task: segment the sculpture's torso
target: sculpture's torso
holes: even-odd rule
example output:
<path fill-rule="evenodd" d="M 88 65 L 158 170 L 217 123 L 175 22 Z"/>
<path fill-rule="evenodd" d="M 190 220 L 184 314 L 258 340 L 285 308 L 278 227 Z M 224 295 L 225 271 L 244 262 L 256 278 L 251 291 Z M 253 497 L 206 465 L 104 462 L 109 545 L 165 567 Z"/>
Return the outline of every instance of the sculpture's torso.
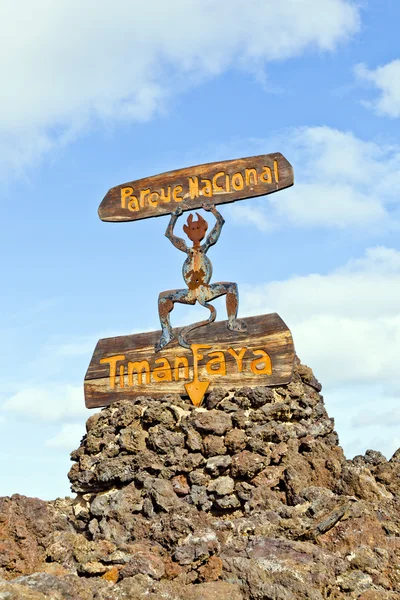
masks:
<path fill-rule="evenodd" d="M 201 248 L 189 248 L 187 258 L 184 263 L 182 270 L 183 277 L 190 291 L 191 290 L 196 290 L 201 286 L 208 285 L 212 276 L 212 266 L 211 262 Z"/>

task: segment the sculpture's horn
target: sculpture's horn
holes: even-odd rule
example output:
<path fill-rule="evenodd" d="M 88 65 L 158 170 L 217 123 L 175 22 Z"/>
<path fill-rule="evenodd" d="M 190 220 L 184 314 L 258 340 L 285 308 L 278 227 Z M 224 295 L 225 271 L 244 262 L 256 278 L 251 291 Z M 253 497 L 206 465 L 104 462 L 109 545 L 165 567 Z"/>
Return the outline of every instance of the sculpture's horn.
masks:
<path fill-rule="evenodd" d="M 206 220 L 198 213 L 196 213 L 196 214 L 198 218 L 198 223 L 200 227 L 204 228 L 204 230 L 205 232 L 208 228 L 208 224 Z"/>

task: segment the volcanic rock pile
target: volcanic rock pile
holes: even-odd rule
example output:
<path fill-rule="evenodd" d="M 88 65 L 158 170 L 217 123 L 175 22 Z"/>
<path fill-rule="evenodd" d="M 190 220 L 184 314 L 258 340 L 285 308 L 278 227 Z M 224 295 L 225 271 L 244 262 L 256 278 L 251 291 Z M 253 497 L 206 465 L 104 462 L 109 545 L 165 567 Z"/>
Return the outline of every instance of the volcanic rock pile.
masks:
<path fill-rule="evenodd" d="M 297 362 L 292 382 L 288 386 L 211 392 L 202 408 L 196 408 L 175 395 L 157 400 L 146 397 L 119 402 L 91 416 L 87 422 L 87 434 L 71 457 L 74 462 L 69 475 L 75 497 L 49 503 L 17 496 L 0 500 L 0 599 L 105 600 L 139 599 L 200 600 L 254 600 L 331 599 L 386 600 L 400 598 L 400 450 L 388 462 L 382 453 L 371 451 L 348 462 L 344 456 L 332 421 L 325 409 L 320 386 L 310 369 Z"/>

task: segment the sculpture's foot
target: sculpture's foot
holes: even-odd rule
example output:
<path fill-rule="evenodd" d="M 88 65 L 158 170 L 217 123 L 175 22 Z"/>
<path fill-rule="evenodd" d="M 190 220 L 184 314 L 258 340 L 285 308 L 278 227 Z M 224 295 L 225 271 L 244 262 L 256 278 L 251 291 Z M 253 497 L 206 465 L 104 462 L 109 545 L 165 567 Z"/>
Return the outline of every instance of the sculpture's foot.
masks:
<path fill-rule="evenodd" d="M 245 331 L 247 330 L 247 326 L 245 322 L 234 319 L 235 320 L 229 321 L 227 326 L 229 330 L 234 331 Z"/>
<path fill-rule="evenodd" d="M 161 350 L 166 346 L 173 340 L 175 336 L 171 333 L 167 331 L 165 333 L 164 331 L 158 343 L 155 344 L 155 352 L 159 352 Z"/>

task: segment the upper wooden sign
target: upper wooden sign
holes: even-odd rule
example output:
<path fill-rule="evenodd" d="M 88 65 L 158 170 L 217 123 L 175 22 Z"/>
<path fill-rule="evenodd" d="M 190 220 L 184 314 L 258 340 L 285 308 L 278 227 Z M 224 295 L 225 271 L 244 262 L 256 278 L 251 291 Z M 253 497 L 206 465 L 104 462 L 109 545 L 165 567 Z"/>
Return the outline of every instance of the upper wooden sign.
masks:
<path fill-rule="evenodd" d="M 265 155 L 212 163 L 189 167 L 122 184 L 110 189 L 101 203 L 99 209 L 99 216 L 103 221 L 116 222 L 130 221 L 170 214 L 182 203 L 184 208 L 189 210 L 200 208 L 206 199 L 216 205 L 268 194 L 292 186 L 294 182 L 293 167 L 280 152 Z"/>
<path fill-rule="evenodd" d="M 194 405 L 200 406 L 206 392 L 215 387 L 225 388 L 282 385 L 291 381 L 295 354 L 292 337 L 289 330 L 277 313 L 244 319 L 247 329 L 239 332 L 227 330 L 227 321 L 215 322 L 192 332 L 189 349 L 183 348 L 177 343 L 178 329 L 174 330 L 175 339 L 160 352 L 156 353 L 153 348 L 160 336 L 160 331 L 103 339 L 98 342 L 86 375 L 84 385 L 86 406 L 90 408 L 108 405 L 118 400 L 145 395 L 159 397 L 171 393 L 188 396 Z"/>

